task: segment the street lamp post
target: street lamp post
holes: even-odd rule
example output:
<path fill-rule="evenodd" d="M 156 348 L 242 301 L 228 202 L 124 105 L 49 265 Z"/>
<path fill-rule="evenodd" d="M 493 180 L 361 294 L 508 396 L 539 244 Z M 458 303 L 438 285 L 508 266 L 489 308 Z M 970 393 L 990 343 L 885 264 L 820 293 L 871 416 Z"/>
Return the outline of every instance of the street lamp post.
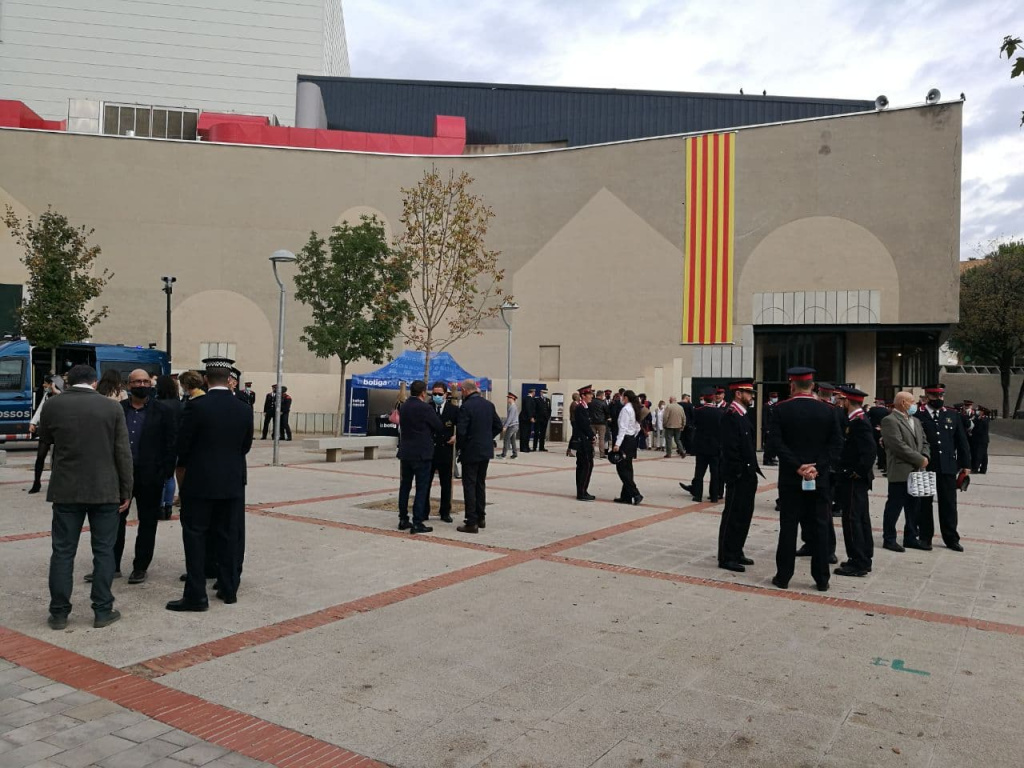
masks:
<path fill-rule="evenodd" d="M 275 279 L 279 287 L 279 313 L 278 336 L 278 350 L 276 376 L 277 385 L 275 399 L 274 418 L 273 455 L 272 462 L 274 466 L 280 466 L 279 450 L 281 431 L 281 411 L 283 396 L 283 369 L 285 326 L 285 287 L 278 274 L 278 264 L 295 263 L 296 257 L 292 252 L 285 250 L 278 250 L 270 256 Z"/>
<path fill-rule="evenodd" d="M 511 354 L 512 332 L 511 325 L 506 315 L 507 312 L 512 312 L 519 309 L 519 305 L 506 299 L 503 303 L 500 308 L 501 317 L 508 331 L 507 342 L 507 392 L 511 392 Z"/>
<path fill-rule="evenodd" d="M 169 362 L 172 357 L 172 351 L 171 347 L 172 341 L 171 314 L 171 298 L 173 290 L 173 285 L 176 281 L 176 277 L 172 276 L 163 276 L 162 279 L 164 286 L 163 290 L 166 295 L 166 351 Z"/>

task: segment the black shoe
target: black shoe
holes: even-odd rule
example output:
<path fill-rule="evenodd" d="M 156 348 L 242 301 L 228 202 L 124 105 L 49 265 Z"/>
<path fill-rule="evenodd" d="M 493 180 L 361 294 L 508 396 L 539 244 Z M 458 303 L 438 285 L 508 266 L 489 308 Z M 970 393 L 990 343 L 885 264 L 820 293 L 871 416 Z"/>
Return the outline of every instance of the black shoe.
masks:
<path fill-rule="evenodd" d="M 548 449 L 544 448 L 540 448 L 539 451 L 540 452 L 548 452 Z"/>
<path fill-rule="evenodd" d="M 832 553 L 829 557 L 829 563 L 833 565 L 834 565 L 838 564 L 838 559 L 836 555 Z"/>
<path fill-rule="evenodd" d="M 103 614 L 95 614 L 93 628 L 103 628 L 120 620 L 121 616 L 120 612 L 112 609 L 109 613 Z"/>
<path fill-rule="evenodd" d="M 736 561 L 745 566 L 750 566 L 755 564 L 753 560 L 744 556 L 745 557 L 741 557 Z"/>
<path fill-rule="evenodd" d="M 710 503 L 717 503 L 719 502 L 719 498 L 717 497 L 710 497 L 709 500 Z"/>
<path fill-rule="evenodd" d="M 788 582 L 784 582 L 776 575 L 771 579 L 771 583 L 776 587 L 783 590 L 788 589 Z"/>
<path fill-rule="evenodd" d="M 913 542 L 905 542 L 903 546 L 906 549 L 914 549 L 926 551 L 931 551 L 933 547 L 929 544 L 925 544 L 919 541 Z"/>
<path fill-rule="evenodd" d="M 810 547 L 804 543 L 795 553 L 795 557 L 807 557 L 812 556 L 812 552 Z"/>
<path fill-rule="evenodd" d="M 486 527 L 486 521 L 484 518 L 480 518 L 477 523 L 477 527 L 481 529 L 485 529 Z"/>
<path fill-rule="evenodd" d="M 128 580 L 128 584 L 139 584 L 145 582 L 147 578 L 147 572 L 144 570 L 133 570 L 129 576 Z"/>
<path fill-rule="evenodd" d="M 426 533 L 430 533 L 434 530 L 432 527 L 424 525 L 423 523 L 413 523 L 409 529 L 410 534 Z"/>
<path fill-rule="evenodd" d="M 841 567 L 834 569 L 833 573 L 841 576 L 860 577 L 864 577 L 868 574 L 867 570 L 854 566 L 844 564 Z"/>
<path fill-rule="evenodd" d="M 953 551 L 962 552 L 964 551 L 964 547 L 958 543 L 951 544 L 947 544 L 946 546 Z"/>
<path fill-rule="evenodd" d="M 172 517 L 172 505 L 163 505 L 160 519 L 166 521 L 170 520 Z"/>
<path fill-rule="evenodd" d="M 726 562 L 720 562 L 719 567 L 723 569 L 732 571 L 737 572 L 745 572 L 746 568 L 738 562 L 734 561 L 730 561 Z"/>
<path fill-rule="evenodd" d="M 456 530 L 459 532 L 465 533 L 474 534 L 478 533 L 479 525 L 472 525 L 466 524 L 464 525 L 458 526 Z"/>
<path fill-rule="evenodd" d="M 640 505 L 644 498 L 642 494 L 638 494 L 630 501 L 634 505 Z"/>
<path fill-rule="evenodd" d="M 685 484 L 680 481 L 679 485 L 681 488 L 695 498 L 696 498 L 696 494 L 693 490 L 693 486 Z"/>
<path fill-rule="evenodd" d="M 217 598 L 221 600 L 226 604 L 233 604 L 237 603 L 237 595 L 228 595 L 221 590 L 215 592 Z"/>
<path fill-rule="evenodd" d="M 54 630 L 62 630 L 66 628 L 68 623 L 68 619 L 67 615 L 58 615 L 50 614 L 48 617 L 47 622 L 50 628 Z"/>
<path fill-rule="evenodd" d="M 93 573 L 88 573 L 83 577 L 83 581 L 88 583 L 92 583 L 93 579 Z M 122 574 L 120 570 L 116 570 L 113 575 L 113 578 L 121 578 Z"/>
<path fill-rule="evenodd" d="M 32 494 L 38 494 L 41 490 L 41 484 L 33 484 L 27 492 L 27 493 Z"/>
<path fill-rule="evenodd" d="M 774 510 L 777 512 L 781 512 L 781 505 L 780 500 L 776 499 L 774 506 Z"/>
<path fill-rule="evenodd" d="M 183 599 L 168 602 L 165 606 L 167 610 L 178 612 L 205 612 L 209 608 L 208 603 L 188 603 Z"/>
<path fill-rule="evenodd" d="M 829 582 L 816 582 L 816 587 L 819 592 L 824 592 L 829 590 Z"/>
<path fill-rule="evenodd" d="M 905 552 L 905 547 L 895 542 L 884 542 L 882 546 L 887 550 L 899 553 Z"/>
<path fill-rule="evenodd" d="M 590 502 L 595 500 L 596 498 L 595 496 L 588 494 L 582 494 L 584 495 L 579 495 L 575 498 L 580 501 Z"/>
<path fill-rule="evenodd" d="M 182 582 L 186 582 L 187 580 L 187 574 L 181 574 L 180 578 L 179 576 L 179 581 Z"/>
<path fill-rule="evenodd" d="M 398 526 L 398 530 L 407 530 L 411 528 L 411 524 L 409 520 L 400 520 Z"/>
<path fill-rule="evenodd" d="M 630 499 L 625 499 L 618 497 L 612 500 L 616 503 L 625 504 L 632 504 L 632 500 Z"/>
<path fill-rule="evenodd" d="M 450 514 L 440 515 L 440 520 L 445 523 L 452 523 L 453 519 Z"/>
<path fill-rule="evenodd" d="M 855 570 L 863 570 L 867 573 L 869 573 L 873 570 L 871 566 L 865 567 L 867 568 L 857 566 L 850 561 L 851 560 L 847 560 L 840 563 L 840 568 L 850 569 Z"/>

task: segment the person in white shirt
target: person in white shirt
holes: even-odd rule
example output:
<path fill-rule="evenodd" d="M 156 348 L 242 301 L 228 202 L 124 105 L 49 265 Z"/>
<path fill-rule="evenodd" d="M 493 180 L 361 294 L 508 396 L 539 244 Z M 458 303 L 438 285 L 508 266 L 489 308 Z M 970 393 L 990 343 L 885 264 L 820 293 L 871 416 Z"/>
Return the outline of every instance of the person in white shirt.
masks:
<path fill-rule="evenodd" d="M 641 429 L 637 416 L 641 408 L 638 396 L 631 390 L 626 390 L 622 396 L 624 403 L 618 417 L 616 439 L 611 451 L 621 453 L 621 459 L 615 464 L 617 472 L 622 483 L 622 490 L 619 497 L 613 500 L 618 503 L 638 505 L 643 499 L 635 483 L 632 464 L 637 455 L 638 435 Z"/>
<path fill-rule="evenodd" d="M 47 375 L 45 382 L 45 391 L 38 407 L 30 420 L 29 427 L 30 435 L 37 431 L 43 408 L 48 399 L 64 392 L 64 381 L 62 377 L 57 375 Z M 36 494 L 41 491 L 41 478 L 48 452 L 48 446 L 45 450 L 40 444 L 34 466 L 34 481 L 27 493 Z"/>
<path fill-rule="evenodd" d="M 666 405 L 665 401 L 660 401 L 657 408 L 653 410 L 651 415 L 652 419 L 651 448 L 655 450 L 662 450 L 664 447 L 664 412 Z"/>

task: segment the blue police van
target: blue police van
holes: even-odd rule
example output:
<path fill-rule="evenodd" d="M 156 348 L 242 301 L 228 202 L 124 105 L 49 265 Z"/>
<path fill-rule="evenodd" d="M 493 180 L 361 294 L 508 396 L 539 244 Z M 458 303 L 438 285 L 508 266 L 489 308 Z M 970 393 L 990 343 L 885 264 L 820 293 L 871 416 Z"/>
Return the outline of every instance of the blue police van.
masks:
<path fill-rule="evenodd" d="M 45 376 L 50 372 L 52 363 L 52 350 L 32 346 L 26 339 L 0 342 L 0 441 L 30 439 L 29 422 L 42 396 Z M 118 370 L 125 381 L 132 370 L 143 369 L 152 374 L 170 374 L 170 362 L 165 352 L 154 349 L 116 345 L 81 343 L 71 343 L 60 346 L 56 351 L 56 371 L 63 374 L 76 364 L 87 364 L 95 368 L 100 375 L 111 369 Z"/>

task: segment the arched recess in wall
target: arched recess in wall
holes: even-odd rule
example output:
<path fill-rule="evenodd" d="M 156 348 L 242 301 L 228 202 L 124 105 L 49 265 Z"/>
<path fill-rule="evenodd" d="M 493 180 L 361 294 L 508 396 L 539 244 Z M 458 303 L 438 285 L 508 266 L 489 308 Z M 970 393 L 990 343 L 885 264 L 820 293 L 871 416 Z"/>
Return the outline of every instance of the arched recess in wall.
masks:
<path fill-rule="evenodd" d="M 388 242 L 392 244 L 394 237 L 394 232 L 390 222 L 386 216 L 380 211 L 370 206 L 355 206 L 348 209 L 341 214 L 336 221 L 334 225 L 339 226 L 346 221 L 352 226 L 360 225 L 362 216 L 376 216 L 383 224 Z"/>
<path fill-rule="evenodd" d="M 899 316 L 899 276 L 892 256 L 882 242 L 865 227 L 839 217 L 819 216 L 799 219 L 778 227 L 756 246 L 746 261 L 739 276 L 736 315 L 737 323 L 758 325 L 803 324 L 895 323 Z"/>
<path fill-rule="evenodd" d="M 229 343 L 235 345 L 236 365 L 244 371 L 275 371 L 276 331 L 264 310 L 249 298 L 233 291 L 221 290 L 208 290 L 191 295 L 172 309 L 174 369 L 198 364 L 200 360 L 200 345 L 207 342 Z"/>

